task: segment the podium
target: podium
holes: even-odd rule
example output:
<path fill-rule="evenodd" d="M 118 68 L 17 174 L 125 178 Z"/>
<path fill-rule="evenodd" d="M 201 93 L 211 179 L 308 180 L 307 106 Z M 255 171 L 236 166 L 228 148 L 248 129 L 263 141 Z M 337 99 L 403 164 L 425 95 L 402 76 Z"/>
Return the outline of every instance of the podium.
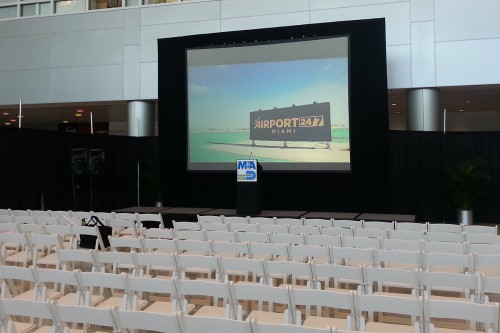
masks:
<path fill-rule="evenodd" d="M 236 164 L 237 174 L 237 214 L 239 215 L 246 216 L 257 215 L 261 213 L 261 185 L 260 174 L 262 167 L 258 162 L 258 160 L 237 160 Z"/>

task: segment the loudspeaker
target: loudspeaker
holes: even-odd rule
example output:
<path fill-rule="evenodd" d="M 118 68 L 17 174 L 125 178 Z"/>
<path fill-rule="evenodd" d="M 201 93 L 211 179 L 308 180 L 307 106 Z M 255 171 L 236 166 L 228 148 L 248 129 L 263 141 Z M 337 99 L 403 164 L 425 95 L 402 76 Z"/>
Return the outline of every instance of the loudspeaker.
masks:
<path fill-rule="evenodd" d="M 90 175 L 99 175 L 104 173 L 104 166 L 105 154 L 104 150 L 100 149 L 90 149 L 89 152 L 89 159 L 88 170 Z"/>
<path fill-rule="evenodd" d="M 71 168 L 72 172 L 78 175 L 79 175 L 83 174 L 87 172 L 88 164 L 87 149 L 83 148 L 75 148 L 71 150 Z"/>

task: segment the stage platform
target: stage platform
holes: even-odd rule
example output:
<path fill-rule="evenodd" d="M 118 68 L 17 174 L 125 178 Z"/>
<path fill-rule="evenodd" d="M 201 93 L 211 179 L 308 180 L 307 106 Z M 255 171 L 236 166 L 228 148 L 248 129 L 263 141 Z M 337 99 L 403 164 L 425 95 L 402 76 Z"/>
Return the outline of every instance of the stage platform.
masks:
<path fill-rule="evenodd" d="M 377 221 L 388 221 L 415 222 L 415 215 L 389 214 L 360 213 L 350 212 L 326 212 L 304 211 L 268 210 L 264 210 L 257 216 L 264 217 L 291 218 L 310 218 L 327 219 L 331 218 L 336 219 L 356 220 Z M 222 209 L 208 208 L 186 207 L 130 207 L 117 210 L 115 212 L 146 213 L 161 213 L 164 221 L 165 227 L 170 228 L 173 226 L 172 221 L 188 221 L 197 222 L 197 215 L 214 215 L 237 216 L 236 209 Z"/>

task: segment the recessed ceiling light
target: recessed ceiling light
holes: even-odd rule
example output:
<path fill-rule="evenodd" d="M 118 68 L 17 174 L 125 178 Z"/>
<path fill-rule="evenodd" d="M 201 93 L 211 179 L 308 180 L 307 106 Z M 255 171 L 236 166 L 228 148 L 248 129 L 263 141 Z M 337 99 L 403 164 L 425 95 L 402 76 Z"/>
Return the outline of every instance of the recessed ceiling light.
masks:
<path fill-rule="evenodd" d="M 16 122 L 18 120 L 16 119 L 10 119 L 10 122 Z"/>
<path fill-rule="evenodd" d="M 12 123 L 8 122 L 3 123 L 8 126 L 11 125 L 11 124 Z"/>
<path fill-rule="evenodd" d="M 62 123 L 66 123 L 65 124 L 69 122 L 67 120 L 63 120 Z"/>
<path fill-rule="evenodd" d="M 77 113 L 75 114 L 74 115 L 74 116 L 79 117 L 83 116 L 82 115 L 81 113 Z"/>
<path fill-rule="evenodd" d="M 467 103 L 471 103 L 471 101 L 469 100 L 464 101 Z"/>
<path fill-rule="evenodd" d="M 465 110 L 461 109 L 460 108 L 459 112 L 463 112 Z"/>
<path fill-rule="evenodd" d="M 396 114 L 400 114 L 400 111 L 396 111 Z"/>
<path fill-rule="evenodd" d="M 397 106 L 397 104 L 395 103 L 390 104 L 393 106 Z"/>
<path fill-rule="evenodd" d="M 83 109 L 79 109 L 75 111 L 78 113 L 82 113 L 85 111 Z"/>
<path fill-rule="evenodd" d="M 2 115 L 7 116 L 11 113 L 8 112 L 3 112 Z"/>

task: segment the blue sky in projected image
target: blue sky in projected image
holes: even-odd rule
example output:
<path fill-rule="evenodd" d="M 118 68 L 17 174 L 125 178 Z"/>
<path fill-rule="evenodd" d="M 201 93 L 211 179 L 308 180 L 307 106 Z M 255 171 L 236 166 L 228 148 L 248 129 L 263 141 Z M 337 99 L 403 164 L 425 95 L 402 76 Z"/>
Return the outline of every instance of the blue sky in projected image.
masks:
<path fill-rule="evenodd" d="M 189 124 L 191 130 L 210 129 L 240 129 L 249 127 L 249 113 L 261 109 L 267 109 L 287 107 L 293 105 L 302 105 L 317 102 L 330 102 L 332 117 L 332 125 L 343 125 L 348 127 L 348 58 L 331 58 L 327 59 L 301 60 L 277 62 L 268 62 L 214 66 L 189 67 L 188 72 L 188 85 Z"/>

